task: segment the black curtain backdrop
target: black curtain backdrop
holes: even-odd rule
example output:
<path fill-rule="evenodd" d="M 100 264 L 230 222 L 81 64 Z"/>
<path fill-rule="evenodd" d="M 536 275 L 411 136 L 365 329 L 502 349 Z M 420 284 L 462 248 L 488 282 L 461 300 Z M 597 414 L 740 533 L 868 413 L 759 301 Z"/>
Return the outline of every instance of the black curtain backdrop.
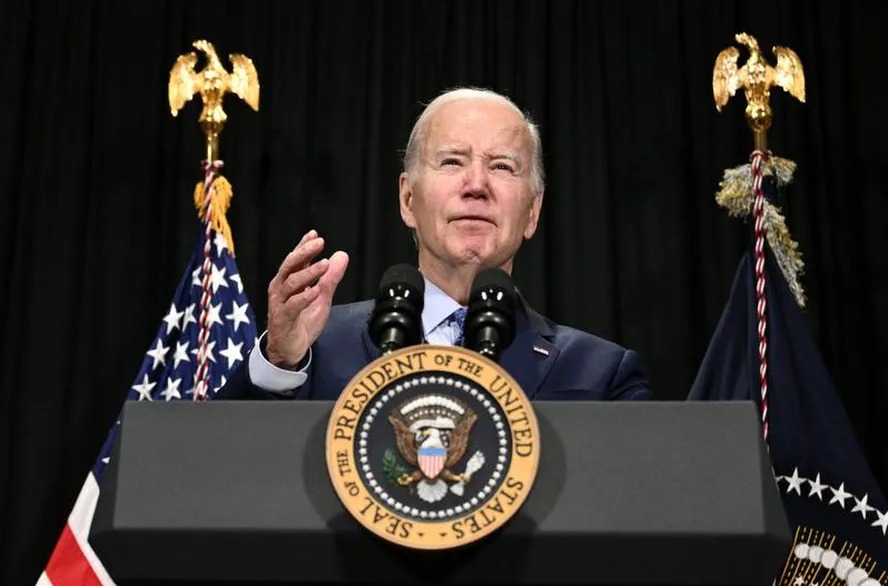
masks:
<path fill-rule="evenodd" d="M 711 77 L 715 57 L 742 30 L 757 36 L 770 61 L 776 43 L 796 49 L 806 69 L 808 100 L 804 105 L 775 89 L 771 150 L 800 164 L 783 206 L 804 255 L 810 324 L 875 474 L 887 484 L 886 371 L 888 207 L 882 182 L 887 166 L 885 43 L 881 2 L 652 1 L 498 2 L 236 2 L 209 2 L 9 2 L 0 7 L 0 101 L 0 361 L 0 583 L 33 583 L 43 566 L 174 291 L 199 231 L 191 196 L 204 150 L 194 101 L 174 119 L 167 104 L 168 71 L 198 37 L 213 41 L 228 68 L 227 54 L 240 51 L 253 59 L 262 82 L 259 113 L 230 96 L 220 154 L 235 192 L 230 213 L 240 271 L 262 330 L 267 284 L 285 255 L 307 229 L 318 228 L 331 250 L 345 249 L 353 260 L 336 297 L 341 303 L 371 296 L 386 266 L 415 259 L 411 237 L 399 220 L 396 193 L 401 151 L 420 108 L 442 90 L 459 85 L 487 86 L 512 96 L 541 126 L 548 180 L 540 232 L 519 254 L 514 278 L 534 306 L 554 318 L 639 350 L 659 400 L 684 400 L 722 309 L 748 230 L 713 201 L 723 169 L 747 162 L 753 143 L 743 120 L 744 99 L 735 98 L 720 115 L 712 102 Z"/>

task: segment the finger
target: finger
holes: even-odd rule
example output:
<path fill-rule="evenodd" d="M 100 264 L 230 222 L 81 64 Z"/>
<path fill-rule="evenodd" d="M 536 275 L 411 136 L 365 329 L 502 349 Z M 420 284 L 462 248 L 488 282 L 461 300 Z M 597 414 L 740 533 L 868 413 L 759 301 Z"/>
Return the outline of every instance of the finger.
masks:
<path fill-rule="evenodd" d="M 285 278 L 287 273 L 282 273 L 282 271 L 287 270 L 288 272 L 293 270 L 293 267 L 287 267 L 288 258 L 294 262 L 298 262 L 299 258 L 291 258 L 299 249 L 305 245 L 305 243 L 316 238 L 318 233 L 313 229 L 304 234 L 303 236 L 291 252 L 287 256 L 279 267 L 276 277 L 282 274 Z"/>
<path fill-rule="evenodd" d="M 321 291 L 319 287 L 309 287 L 297 294 L 291 296 L 286 300 L 285 305 L 286 311 L 288 314 L 295 315 L 299 314 L 319 296 Z"/>
<path fill-rule="evenodd" d="M 316 283 L 329 268 L 329 259 L 322 259 L 317 262 L 300 271 L 290 274 L 284 282 L 281 288 L 281 299 L 285 300 L 294 295 L 299 294 Z"/>
<path fill-rule="evenodd" d="M 309 231 L 304 235 L 303 236 L 299 242 L 296 247 L 297 247 L 303 244 L 310 239 L 316 238 L 317 234 L 316 230 L 313 229 Z"/>
<path fill-rule="evenodd" d="M 302 269 L 318 254 L 322 251 L 324 243 L 323 238 L 319 237 L 309 238 L 309 239 L 296 247 L 289 253 L 280 266 L 278 272 L 275 277 L 275 280 L 282 282 L 292 273 Z"/>
<path fill-rule="evenodd" d="M 342 251 L 336 251 L 329 259 L 327 269 L 320 278 L 318 282 L 318 288 L 322 289 L 326 295 L 332 296 L 343 277 L 349 262 L 348 254 Z"/>

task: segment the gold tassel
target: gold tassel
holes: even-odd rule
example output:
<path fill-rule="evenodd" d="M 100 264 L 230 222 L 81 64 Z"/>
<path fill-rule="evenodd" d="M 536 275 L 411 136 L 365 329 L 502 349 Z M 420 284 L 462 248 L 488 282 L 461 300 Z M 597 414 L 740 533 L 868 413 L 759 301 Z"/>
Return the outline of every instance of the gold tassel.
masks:
<path fill-rule="evenodd" d="M 210 210 L 210 218 L 211 228 L 224 237 L 231 255 L 235 256 L 232 233 L 226 217 L 233 193 L 232 186 L 224 176 L 217 176 L 211 184 L 210 189 L 213 198 Z M 205 201 L 204 186 L 203 182 L 197 182 L 194 192 L 194 203 L 197 209 L 200 220 L 205 221 Z"/>
<path fill-rule="evenodd" d="M 806 296 L 800 279 L 804 271 L 804 264 L 797 243 L 793 240 L 779 207 L 765 200 L 764 207 L 764 229 L 767 241 L 794 297 L 798 305 L 804 309 L 806 305 Z M 752 216 L 754 203 L 753 183 L 750 163 L 735 168 L 725 170 L 716 199 L 717 203 L 728 210 L 729 215 L 733 217 Z M 796 164 L 790 160 L 772 156 L 764 165 L 763 175 L 775 177 L 779 188 L 791 183 Z"/>

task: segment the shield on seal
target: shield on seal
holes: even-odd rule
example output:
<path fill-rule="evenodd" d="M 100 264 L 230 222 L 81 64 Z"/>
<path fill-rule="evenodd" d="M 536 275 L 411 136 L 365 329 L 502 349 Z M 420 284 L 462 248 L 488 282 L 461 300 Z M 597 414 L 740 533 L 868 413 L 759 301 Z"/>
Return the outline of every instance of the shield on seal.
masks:
<path fill-rule="evenodd" d="M 446 459 L 446 449 L 443 447 L 420 447 L 417 453 L 419 468 L 428 479 L 433 480 L 440 474 L 444 466 Z"/>

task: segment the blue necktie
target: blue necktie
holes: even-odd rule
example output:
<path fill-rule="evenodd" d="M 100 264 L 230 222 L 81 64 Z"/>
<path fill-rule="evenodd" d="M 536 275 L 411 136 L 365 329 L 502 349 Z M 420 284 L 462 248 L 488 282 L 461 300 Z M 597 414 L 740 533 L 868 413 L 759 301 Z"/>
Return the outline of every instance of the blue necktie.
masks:
<path fill-rule="evenodd" d="M 462 345 L 464 335 L 464 324 L 467 312 L 466 308 L 461 307 L 452 314 L 450 319 L 457 325 L 458 331 L 453 344 L 459 346 Z"/>

